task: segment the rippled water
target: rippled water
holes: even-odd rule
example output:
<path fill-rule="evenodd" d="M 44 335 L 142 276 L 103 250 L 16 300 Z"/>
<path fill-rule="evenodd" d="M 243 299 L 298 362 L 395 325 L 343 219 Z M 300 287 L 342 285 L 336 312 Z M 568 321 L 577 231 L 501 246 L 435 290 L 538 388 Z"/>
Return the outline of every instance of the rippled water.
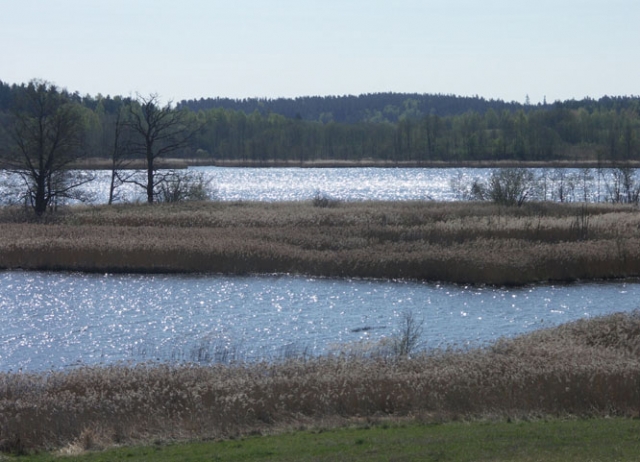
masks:
<path fill-rule="evenodd" d="M 234 355 L 242 359 L 274 358 L 295 350 L 321 355 L 340 345 L 379 340 L 394 333 L 403 312 L 411 312 L 425 319 L 423 345 L 429 347 L 476 344 L 584 317 L 636 309 L 640 284 L 630 283 L 583 284 L 505 289 L 399 282 L 311 279 L 292 277 L 248 277 L 97 275 L 48 273 L 0 272 L 0 370 L 39 370 L 83 364 L 105 364 L 119 361 L 170 360 L 196 360 L 211 352 Z M 311 199 L 317 191 L 339 200 L 458 200 L 451 186 L 451 180 L 487 179 L 492 169 L 345 168 L 341 169 L 253 168 L 205 168 L 194 169 L 207 177 L 218 201 L 294 201 Z M 87 187 L 97 204 L 107 202 L 109 172 L 98 172 L 98 179 Z M 126 201 L 144 200 L 137 189 L 123 188 Z M 588 187 L 591 195 L 602 195 L 602 186 L 595 182 Z"/>
<path fill-rule="evenodd" d="M 452 187 L 452 182 L 469 185 L 475 179 L 486 181 L 494 169 L 472 168 L 242 168 L 196 167 L 188 170 L 203 175 L 216 199 L 222 201 L 292 201 L 310 200 L 318 192 L 333 198 L 345 201 L 374 200 L 429 200 L 452 201 L 461 199 L 460 190 Z M 564 169 L 563 194 L 566 201 L 583 201 L 585 197 L 591 202 L 607 200 L 609 193 L 606 184 L 612 184 L 611 171 L 605 170 L 598 172 L 591 170 L 585 178 L 581 169 Z M 95 180 L 79 189 L 95 203 L 106 203 L 108 198 L 110 171 L 97 171 Z M 538 194 L 549 200 L 557 200 L 560 184 L 553 169 L 532 169 L 540 184 Z M 118 190 L 122 200 L 132 202 L 146 200 L 145 192 L 140 188 L 128 183 Z M 3 181 L 0 181 L 0 197 L 3 196 Z M 19 199 L 19 194 L 12 195 L 14 201 Z M 14 177 L 14 184 L 22 185 Z M 88 172 L 77 172 L 82 175 Z"/>
<path fill-rule="evenodd" d="M 543 285 L 512 289 L 404 282 L 318 279 L 284 276 L 244 277 L 101 275 L 8 271 L 0 273 L 0 371 L 41 370 L 84 364 L 108 364 L 120 361 L 174 361 L 203 359 L 202 353 L 227 352 L 241 359 L 277 358 L 288 352 L 305 350 L 308 354 L 323 354 L 343 344 L 366 341 L 375 342 L 397 331 L 403 312 L 410 312 L 424 320 L 423 347 L 438 347 L 474 345 L 580 318 L 639 308 L 640 283 L 596 283 L 555 286 Z"/>
<path fill-rule="evenodd" d="M 472 169 L 364 168 L 237 168 L 197 167 L 188 170 L 203 174 L 210 187 L 215 193 L 215 199 L 223 201 L 291 201 L 310 200 L 318 191 L 333 198 L 347 201 L 370 200 L 456 200 L 456 195 L 450 187 L 451 178 L 487 178 L 491 169 Z M 99 203 L 107 202 L 110 172 L 97 172 L 97 179 L 85 188 L 95 196 L 95 201 Z M 141 190 L 131 185 L 126 185 L 120 190 L 127 201 L 145 200 Z"/>
<path fill-rule="evenodd" d="M 485 177 L 490 173 L 489 169 L 474 170 L 468 169 L 430 169 L 356 168 L 298 169 L 284 168 L 270 169 L 215 168 L 204 169 L 222 200 L 276 201 L 295 200 L 308 200 L 318 191 L 337 199 L 350 201 L 365 200 L 423 200 L 427 199 L 454 200 L 455 195 L 450 186 L 450 179 L 461 175 Z"/>

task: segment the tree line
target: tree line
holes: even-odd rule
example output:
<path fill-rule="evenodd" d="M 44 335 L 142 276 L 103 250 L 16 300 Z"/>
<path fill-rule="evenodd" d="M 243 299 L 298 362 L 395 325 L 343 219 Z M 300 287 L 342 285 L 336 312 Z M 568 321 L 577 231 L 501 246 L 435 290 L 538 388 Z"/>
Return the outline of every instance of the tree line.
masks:
<path fill-rule="evenodd" d="M 139 185 L 151 203 L 162 195 L 169 198 L 197 192 L 201 186 L 158 170 L 158 160 L 169 157 L 198 159 L 205 162 L 230 160 L 257 163 L 273 161 L 306 162 L 318 160 L 404 162 L 503 161 L 597 160 L 619 162 L 639 160 L 640 97 L 611 97 L 531 105 L 440 95 L 378 94 L 355 97 L 316 97 L 270 100 L 206 100 L 161 104 L 157 95 L 131 97 L 78 95 L 44 81 L 35 80 L 23 85 L 9 85 L 0 81 L 0 161 L 22 178 L 26 196 L 38 213 L 42 213 L 59 197 L 67 197 L 88 178 L 69 179 L 68 168 L 81 157 L 108 159 L 113 173 L 110 200 L 117 199 L 117 186 L 126 182 Z M 133 175 L 130 168 L 136 161 L 140 171 Z"/>
<path fill-rule="evenodd" d="M 372 93 L 360 95 L 326 96 L 310 96 L 291 98 L 246 98 L 242 99 L 220 98 L 201 98 L 197 100 L 183 100 L 178 104 L 178 108 L 188 108 L 195 112 L 221 108 L 248 113 L 258 112 L 264 115 L 275 113 L 290 118 L 298 118 L 311 121 L 346 123 L 369 122 L 387 122 L 394 123 L 405 117 L 419 117 L 431 114 L 442 116 L 458 115 L 468 111 L 483 113 L 490 109 L 500 112 L 504 110 L 514 111 L 527 106 L 514 102 L 505 102 L 501 100 L 487 100 L 478 96 L 472 97 L 439 94 L 393 93 Z"/>
<path fill-rule="evenodd" d="M 212 161 L 225 160 L 264 162 L 272 160 L 291 161 L 337 160 L 356 161 L 367 159 L 389 162 L 472 161 L 494 161 L 603 160 L 616 161 L 637 160 L 639 156 L 640 97 L 609 97 L 532 105 L 454 96 L 382 93 L 358 96 L 231 100 L 222 98 L 183 102 L 170 108 L 173 114 L 179 114 L 187 125 L 200 127 L 187 144 L 172 152 L 172 156 L 196 158 Z M 83 136 L 88 156 L 107 158 L 114 134 L 114 119 L 121 110 L 135 102 L 136 98 L 94 96 L 66 93 L 68 100 L 79 108 L 83 122 Z M 0 145 L 6 153 L 10 143 L 6 131 L 15 101 L 26 85 L 8 85 L 0 82 L 0 124 L 5 130 L 0 135 Z"/>
<path fill-rule="evenodd" d="M 590 111 L 585 108 L 571 109 L 560 104 L 552 108 L 496 112 L 491 108 L 483 114 L 470 111 L 454 116 L 440 116 L 432 114 L 419 117 L 402 117 L 396 122 L 365 122 L 347 123 L 310 121 L 276 114 L 249 113 L 221 108 L 201 111 L 193 115 L 206 128 L 196 137 L 194 146 L 197 156 L 223 160 L 228 159 L 257 161 L 278 160 L 296 161 L 331 160 L 357 161 L 366 159 L 390 162 L 473 161 L 496 161 L 603 160 L 618 161 L 637 160 L 639 149 L 638 131 L 640 127 L 639 107 L 637 103 L 622 110 L 596 108 Z"/>

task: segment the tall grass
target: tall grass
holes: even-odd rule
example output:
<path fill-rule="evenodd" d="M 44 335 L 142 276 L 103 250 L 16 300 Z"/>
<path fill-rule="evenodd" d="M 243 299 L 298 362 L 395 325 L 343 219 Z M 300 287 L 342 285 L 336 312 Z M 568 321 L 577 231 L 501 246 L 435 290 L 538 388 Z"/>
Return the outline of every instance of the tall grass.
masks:
<path fill-rule="evenodd" d="M 89 447 L 163 439 L 226 438 L 249 433 L 266 433 L 308 425 L 336 425 L 356 419 L 411 418 L 432 422 L 471 418 L 531 418 L 547 416 L 638 416 L 640 399 L 640 314 L 636 312 L 580 321 L 510 339 L 501 340 L 490 346 L 466 351 L 434 351 L 408 357 L 364 358 L 360 356 L 342 355 L 267 363 L 204 366 L 144 364 L 135 366 L 117 365 L 33 374 L 11 373 L 0 374 L 0 449 L 17 451 L 38 448 L 58 448 L 74 444 Z"/>
<path fill-rule="evenodd" d="M 403 278 L 470 283 L 519 284 L 537 281 L 640 276 L 640 215 L 637 208 L 628 206 L 533 203 L 517 208 L 480 203 L 384 202 L 340 203 L 332 207 L 316 207 L 310 201 L 305 203 L 202 203 L 73 208 L 48 218 L 47 224 L 29 222 L 28 217 L 7 208 L 0 210 L 0 268 L 52 269 L 127 272 L 205 272 L 239 274 L 271 272 L 347 277 Z"/>

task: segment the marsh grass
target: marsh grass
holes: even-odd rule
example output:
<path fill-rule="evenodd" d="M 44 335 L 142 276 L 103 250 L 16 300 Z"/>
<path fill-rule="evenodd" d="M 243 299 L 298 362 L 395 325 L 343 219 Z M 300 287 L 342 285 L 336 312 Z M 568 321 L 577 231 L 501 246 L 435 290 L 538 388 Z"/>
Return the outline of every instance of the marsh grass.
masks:
<path fill-rule="evenodd" d="M 356 422 L 377 422 L 381 419 L 412 420 L 427 423 L 472 419 L 527 420 L 546 417 L 637 417 L 640 410 L 640 312 L 579 321 L 511 339 L 504 339 L 486 347 L 467 350 L 431 351 L 409 357 L 364 357 L 345 354 L 269 362 L 204 366 L 156 364 L 118 365 L 36 373 L 0 373 L 0 448 L 7 452 L 26 452 L 39 448 L 92 449 L 157 440 L 228 439 L 250 434 L 269 434 L 307 426 L 338 426 Z"/>
<path fill-rule="evenodd" d="M 292 203 L 202 203 L 84 207 L 69 208 L 46 218 L 46 223 L 33 222 L 17 209 L 0 208 L 0 268 L 10 268 L 128 272 L 200 272 L 238 274 L 263 273 L 289 273 L 336 277 L 399 278 L 467 283 L 520 284 L 538 281 L 628 277 L 640 275 L 640 214 L 636 208 L 629 206 L 538 203 L 526 203 L 521 207 L 502 207 L 486 203 L 382 202 L 341 203 L 332 207 L 317 207 L 311 201 Z"/>

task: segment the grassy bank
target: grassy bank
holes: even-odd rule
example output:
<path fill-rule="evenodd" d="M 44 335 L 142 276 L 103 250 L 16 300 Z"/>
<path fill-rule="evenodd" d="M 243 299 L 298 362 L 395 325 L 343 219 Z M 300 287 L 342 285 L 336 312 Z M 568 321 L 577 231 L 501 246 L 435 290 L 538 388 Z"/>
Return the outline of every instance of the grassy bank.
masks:
<path fill-rule="evenodd" d="M 0 373 L 0 450 L 17 453 L 40 449 L 76 451 L 143 442 L 211 439 L 234 440 L 250 435 L 278 434 L 306 428 L 325 428 L 413 422 L 429 425 L 457 421 L 525 421 L 552 418 L 638 417 L 640 395 L 640 314 L 636 313 L 580 321 L 466 351 L 431 351 L 408 358 L 348 355 L 269 363 L 205 366 L 143 364 L 130 367 L 119 365 L 40 373 Z"/>
<path fill-rule="evenodd" d="M 72 449 L 22 458 L 18 460 L 38 462 L 67 460 L 92 462 L 125 460 L 130 461 L 226 461 L 230 460 L 255 461 L 347 461 L 351 462 L 392 461 L 480 461 L 484 460 L 517 462 L 521 461 L 574 462 L 593 461 L 637 461 L 640 457 L 640 447 L 637 436 L 640 430 L 640 421 L 627 419 L 600 419 L 578 420 L 566 420 L 505 422 L 458 422 L 435 425 L 414 423 L 408 424 L 362 424 L 346 429 L 328 429 L 320 427 L 309 430 L 270 436 L 252 437 L 226 441 L 167 444 L 117 448 L 102 452 L 85 452 L 72 456 L 81 451 Z"/>
<path fill-rule="evenodd" d="M 202 272 L 239 274 L 279 272 L 334 277 L 400 278 L 468 283 L 515 284 L 553 280 L 559 281 L 640 276 L 640 213 L 633 207 L 606 205 L 526 204 L 522 207 L 502 207 L 487 203 L 384 202 L 330 203 L 318 208 L 311 201 L 302 203 L 194 203 L 175 205 L 129 205 L 71 208 L 47 218 L 45 223 L 29 221 L 32 217 L 8 208 L 0 210 L 0 268 L 116 272 Z"/>

